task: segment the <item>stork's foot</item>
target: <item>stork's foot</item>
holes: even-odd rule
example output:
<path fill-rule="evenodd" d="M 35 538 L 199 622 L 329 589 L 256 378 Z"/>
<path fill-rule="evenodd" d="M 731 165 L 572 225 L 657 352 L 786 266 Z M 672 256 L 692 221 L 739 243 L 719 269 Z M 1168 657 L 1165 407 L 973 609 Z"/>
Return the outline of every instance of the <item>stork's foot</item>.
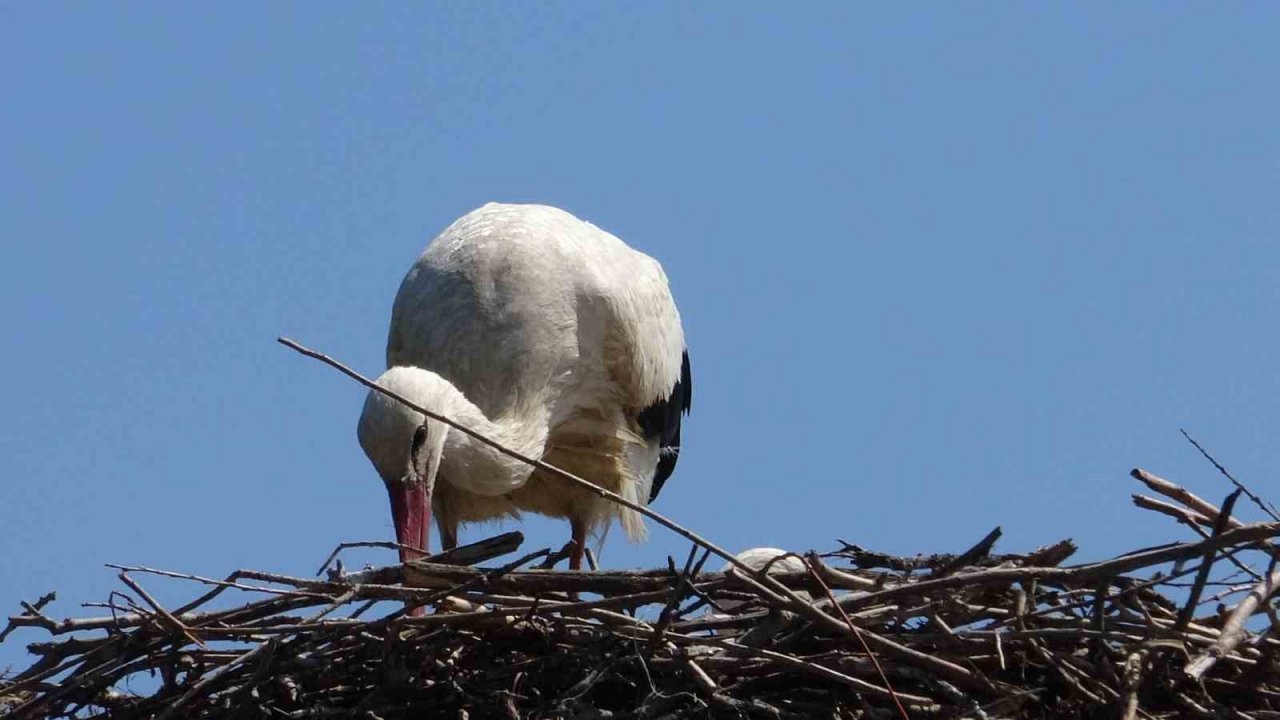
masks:
<path fill-rule="evenodd" d="M 574 545 L 572 540 L 564 545 L 560 550 L 550 553 L 539 567 L 541 569 L 552 569 L 561 562 L 572 557 Z"/>
<path fill-rule="evenodd" d="M 586 544 L 586 523 L 576 520 L 571 520 L 572 538 L 557 552 L 550 554 L 541 567 L 546 568 L 551 568 L 567 557 L 569 561 L 569 570 L 581 570 L 584 555 L 587 551 Z M 591 558 L 591 564 L 594 570 L 595 565 L 594 558 Z"/>

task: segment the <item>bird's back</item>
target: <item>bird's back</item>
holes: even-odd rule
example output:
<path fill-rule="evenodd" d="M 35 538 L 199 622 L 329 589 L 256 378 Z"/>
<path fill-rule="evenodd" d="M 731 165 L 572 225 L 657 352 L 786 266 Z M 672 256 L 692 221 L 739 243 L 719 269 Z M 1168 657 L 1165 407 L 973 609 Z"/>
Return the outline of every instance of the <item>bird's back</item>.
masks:
<path fill-rule="evenodd" d="M 609 379 L 591 375 L 612 372 L 634 388 L 639 397 L 625 399 L 636 404 L 660 395 L 671 386 L 664 376 L 679 377 L 678 354 L 683 342 L 679 321 L 666 289 L 666 279 L 657 263 L 609 234 L 561 210 L 541 205 L 510 205 L 490 203 L 456 220 L 430 244 L 404 279 L 395 300 L 387 349 L 388 366 L 415 365 L 432 370 L 451 381 L 490 418 L 538 411 L 565 412 L 549 399 L 575 400 L 557 391 L 571 382 L 575 388 Z M 676 365 L 662 357 L 633 357 L 634 339 L 621 335 L 645 331 L 676 347 Z M 629 346 L 612 358 L 603 357 L 609 341 Z M 664 303 L 648 299 L 647 285 L 659 285 Z M 644 315 L 638 322 L 620 322 L 620 314 Z M 636 326 L 646 323 L 663 325 L 659 332 Z M 607 368 L 621 362 L 627 367 Z"/>

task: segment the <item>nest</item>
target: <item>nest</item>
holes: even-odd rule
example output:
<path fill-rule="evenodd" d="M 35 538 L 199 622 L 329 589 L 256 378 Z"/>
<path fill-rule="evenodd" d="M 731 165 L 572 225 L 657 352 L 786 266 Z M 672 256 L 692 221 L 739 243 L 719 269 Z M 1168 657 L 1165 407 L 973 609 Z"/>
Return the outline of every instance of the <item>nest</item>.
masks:
<path fill-rule="evenodd" d="M 1132 552 L 1104 562 L 1065 566 L 1076 547 L 1068 540 L 1022 555 L 994 555 L 998 528 L 964 553 L 900 558 L 846 544 L 832 553 L 802 555 L 804 571 L 780 572 L 787 565 L 707 571 L 710 548 L 695 542 L 686 560 L 657 570 L 570 572 L 534 567 L 557 559 L 549 549 L 514 557 L 522 538 L 514 532 L 413 563 L 311 579 L 242 570 L 222 580 L 138 567 L 119 567 L 123 590 L 110 594 L 108 616 L 56 619 L 44 614 L 50 596 L 25 604 L 0 636 L 22 627 L 44 629 L 52 638 L 29 644 L 33 665 L 0 681 L 0 717 L 235 718 L 712 718 L 1280 717 L 1280 639 L 1270 597 L 1280 577 L 1272 541 L 1280 532 L 1280 522 L 1244 524 L 1230 515 L 1238 490 L 1219 508 L 1158 477 L 1136 470 L 1133 475 L 1166 499 L 1135 495 L 1137 505 L 1172 516 L 1199 534 L 1199 539 Z M 138 580 L 189 583 L 203 592 L 182 607 L 163 608 Z M 410 616 L 405 606 L 425 607 L 422 616 Z"/>

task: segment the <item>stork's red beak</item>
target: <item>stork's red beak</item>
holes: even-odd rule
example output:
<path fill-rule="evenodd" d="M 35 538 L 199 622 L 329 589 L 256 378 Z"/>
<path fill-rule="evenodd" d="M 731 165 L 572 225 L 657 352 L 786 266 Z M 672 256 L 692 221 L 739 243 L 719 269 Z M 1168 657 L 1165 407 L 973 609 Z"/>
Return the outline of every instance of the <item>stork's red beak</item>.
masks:
<path fill-rule="evenodd" d="M 428 541 L 430 510 L 430 494 L 425 483 L 411 483 L 398 482 L 387 484 L 397 541 L 400 545 L 399 553 L 401 564 L 425 556 L 428 549 Z M 421 606 L 407 608 L 408 615 L 414 617 L 422 616 L 425 612 Z"/>
<path fill-rule="evenodd" d="M 422 557 L 427 553 L 431 501 L 429 492 L 425 483 L 411 483 L 397 482 L 387 484 L 397 541 L 401 546 L 399 553 L 401 563 Z"/>

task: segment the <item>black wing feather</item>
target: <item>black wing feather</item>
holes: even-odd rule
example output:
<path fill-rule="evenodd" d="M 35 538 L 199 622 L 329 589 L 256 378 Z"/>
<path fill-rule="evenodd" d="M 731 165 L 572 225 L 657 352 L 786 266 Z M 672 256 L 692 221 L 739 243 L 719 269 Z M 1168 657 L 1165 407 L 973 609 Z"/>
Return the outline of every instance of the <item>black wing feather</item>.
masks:
<path fill-rule="evenodd" d="M 637 420 L 646 437 L 659 439 L 660 456 L 651 487 L 649 502 L 654 500 L 673 471 L 679 457 L 680 445 L 681 418 L 691 410 L 692 386 L 688 350 L 683 353 L 681 374 L 668 397 L 657 402 L 641 411 Z"/>

